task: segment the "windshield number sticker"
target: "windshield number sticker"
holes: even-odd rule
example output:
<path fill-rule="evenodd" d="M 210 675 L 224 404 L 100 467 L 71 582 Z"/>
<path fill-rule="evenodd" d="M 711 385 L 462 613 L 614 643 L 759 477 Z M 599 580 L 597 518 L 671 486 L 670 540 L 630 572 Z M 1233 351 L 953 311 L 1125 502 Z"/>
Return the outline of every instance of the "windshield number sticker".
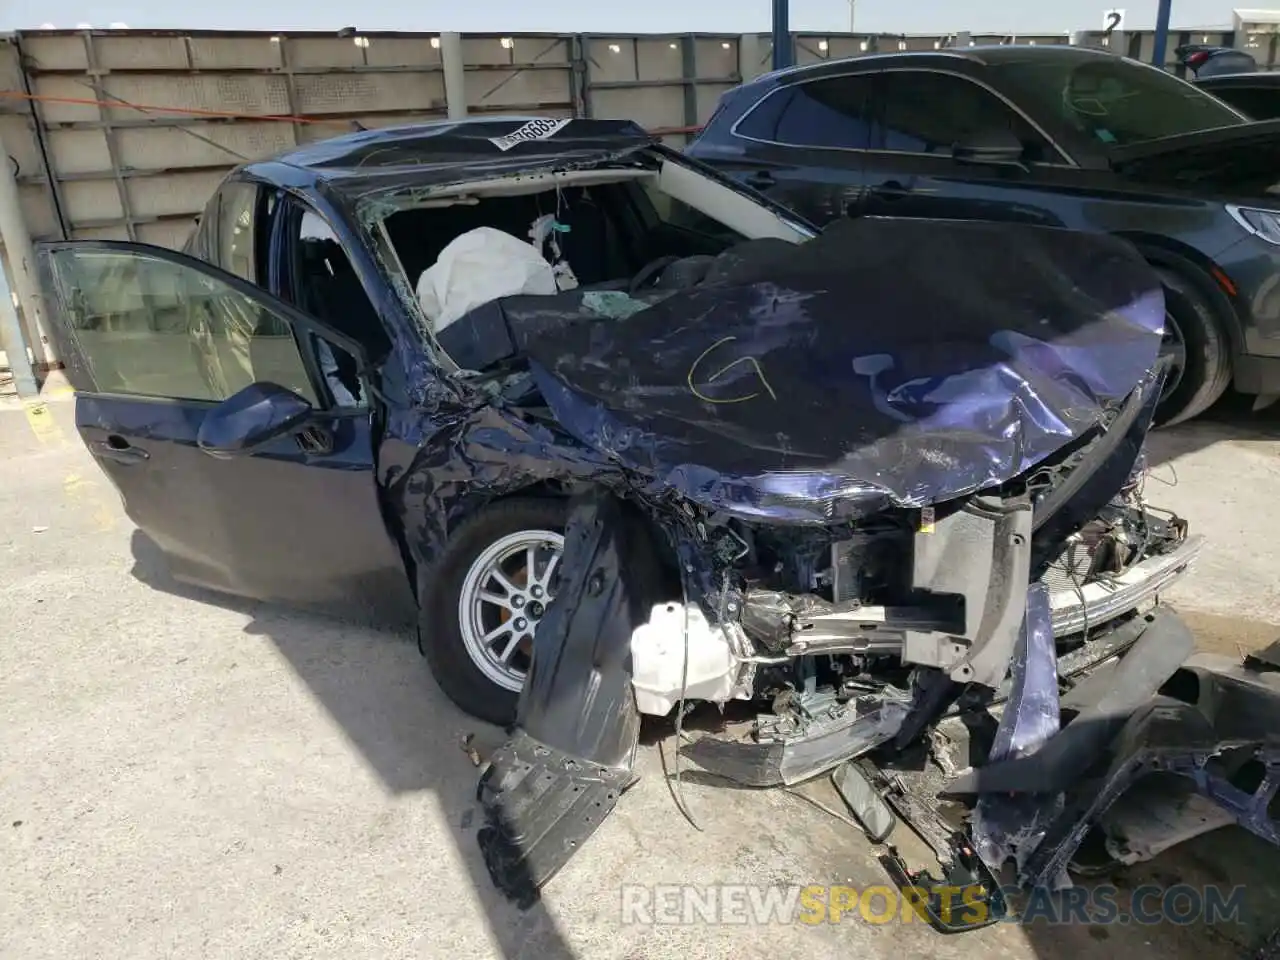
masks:
<path fill-rule="evenodd" d="M 570 119 L 558 119 L 546 118 L 531 121 L 509 134 L 500 137 L 490 138 L 490 142 L 494 144 L 498 149 L 505 152 L 520 143 L 531 141 L 548 139 L 570 123 Z"/>

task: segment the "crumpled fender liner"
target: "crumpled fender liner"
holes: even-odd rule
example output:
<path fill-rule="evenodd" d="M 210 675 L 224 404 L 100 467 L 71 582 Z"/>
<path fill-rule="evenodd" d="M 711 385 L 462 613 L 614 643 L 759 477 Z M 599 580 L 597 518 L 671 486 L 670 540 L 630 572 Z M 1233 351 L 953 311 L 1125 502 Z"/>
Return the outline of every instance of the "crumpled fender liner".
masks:
<path fill-rule="evenodd" d="M 556 596 L 536 634 L 527 681 L 520 698 L 513 736 L 493 754 L 477 788 L 486 822 L 477 836 L 490 876 L 504 894 L 526 907 L 537 899 L 537 891 L 559 871 L 612 810 L 620 793 L 630 783 L 641 718 L 634 699 L 630 651 L 632 631 L 648 619 L 652 607 L 661 601 L 661 572 L 644 519 L 601 488 L 592 488 L 573 498 Z"/>
<path fill-rule="evenodd" d="M 1113 670 L 1086 680 L 1072 691 L 1074 701 L 1083 705 L 1075 718 L 1033 754 L 1001 760 L 965 771 L 943 790 L 946 797 L 991 793 L 1012 794 L 1057 794 L 1067 789 L 1106 753 L 1108 745 L 1137 709 L 1150 702 L 1162 686 L 1181 667 L 1194 650 L 1194 637 L 1178 616 L 1160 610 L 1152 622 Z"/>
<path fill-rule="evenodd" d="M 963 738 L 954 751 L 939 751 L 949 762 L 939 763 L 929 759 L 939 754 L 925 742 L 893 744 L 858 762 L 864 774 L 871 778 L 897 816 L 930 846 L 944 865 L 954 856 L 955 819 L 942 816 L 945 806 L 938 800 L 953 775 L 948 772 L 955 758 L 971 755 L 974 749 L 973 738 L 981 736 L 977 717 L 991 705 L 1004 702 L 1009 690 L 999 692 L 989 703 L 958 704 L 943 721 L 951 730 L 945 735 L 948 739 Z M 1058 657 L 1058 672 L 1061 677 L 1072 678 L 1098 669 L 1098 664 L 1130 648 L 1158 618 L 1173 615 L 1167 610 L 1158 610 L 1150 620 L 1139 616 L 1116 626 L 1079 649 Z M 1060 700 L 1064 707 L 1073 702 L 1069 693 Z M 995 718 L 987 717 L 993 734 L 996 724 Z M 1012 688 L 1011 679 L 1005 686 Z"/>

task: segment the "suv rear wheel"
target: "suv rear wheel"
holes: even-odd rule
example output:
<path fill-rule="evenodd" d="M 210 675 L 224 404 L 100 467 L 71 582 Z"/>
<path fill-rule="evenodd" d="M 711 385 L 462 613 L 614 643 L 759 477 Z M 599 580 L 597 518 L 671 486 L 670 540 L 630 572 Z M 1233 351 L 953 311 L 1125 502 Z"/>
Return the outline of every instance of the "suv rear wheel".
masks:
<path fill-rule="evenodd" d="M 554 499 L 521 498 L 498 502 L 475 514 L 454 533 L 442 555 L 420 615 L 419 630 L 421 648 L 440 687 L 457 706 L 470 715 L 500 726 L 514 721 L 517 701 L 528 669 L 536 628 L 554 594 L 555 575 L 562 557 L 567 505 Z"/>
<path fill-rule="evenodd" d="M 1179 275 L 1166 269 L 1158 269 L 1164 289 L 1166 312 L 1166 330 L 1160 353 L 1173 361 L 1154 421 L 1159 426 L 1168 426 L 1188 420 L 1205 411 L 1219 399 L 1229 386 L 1231 378 L 1231 354 L 1230 341 L 1214 307 L 1194 286 Z"/>

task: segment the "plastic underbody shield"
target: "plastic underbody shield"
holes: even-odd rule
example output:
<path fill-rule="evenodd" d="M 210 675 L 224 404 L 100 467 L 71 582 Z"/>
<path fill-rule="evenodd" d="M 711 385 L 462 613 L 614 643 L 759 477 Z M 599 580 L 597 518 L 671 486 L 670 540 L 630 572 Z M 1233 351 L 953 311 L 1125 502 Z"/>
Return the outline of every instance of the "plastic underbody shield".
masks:
<path fill-rule="evenodd" d="M 538 630 L 528 678 L 520 699 L 514 734 L 494 753 L 477 789 L 486 820 L 477 837 L 492 880 L 510 898 L 525 906 L 537 899 L 537 890 L 553 877 L 612 810 L 621 792 L 630 784 L 640 722 L 631 682 L 630 645 L 633 630 L 644 622 L 657 598 L 651 542 L 643 525 L 606 491 L 595 491 L 575 500 L 567 530 L 557 598 Z"/>

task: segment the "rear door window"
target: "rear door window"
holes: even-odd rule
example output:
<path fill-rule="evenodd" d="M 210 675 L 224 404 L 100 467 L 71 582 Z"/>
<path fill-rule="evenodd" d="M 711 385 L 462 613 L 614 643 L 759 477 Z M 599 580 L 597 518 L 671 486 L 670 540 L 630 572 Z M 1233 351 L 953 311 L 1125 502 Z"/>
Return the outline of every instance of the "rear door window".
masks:
<path fill-rule="evenodd" d="M 872 74 L 830 78 L 791 85 L 775 91 L 763 99 L 743 119 L 735 130 L 738 135 L 767 142 L 807 148 L 866 149 L 870 146 L 870 129 L 867 114 L 873 80 Z"/>
<path fill-rule="evenodd" d="M 1028 121 L 996 95 L 975 82 L 956 75 L 925 71 L 890 71 L 883 75 L 879 148 L 890 151 L 950 157 L 956 144 L 977 136 L 998 131 L 1011 131 L 1027 148 L 1027 161 L 1044 162 L 1057 159 L 1056 151 Z"/>

